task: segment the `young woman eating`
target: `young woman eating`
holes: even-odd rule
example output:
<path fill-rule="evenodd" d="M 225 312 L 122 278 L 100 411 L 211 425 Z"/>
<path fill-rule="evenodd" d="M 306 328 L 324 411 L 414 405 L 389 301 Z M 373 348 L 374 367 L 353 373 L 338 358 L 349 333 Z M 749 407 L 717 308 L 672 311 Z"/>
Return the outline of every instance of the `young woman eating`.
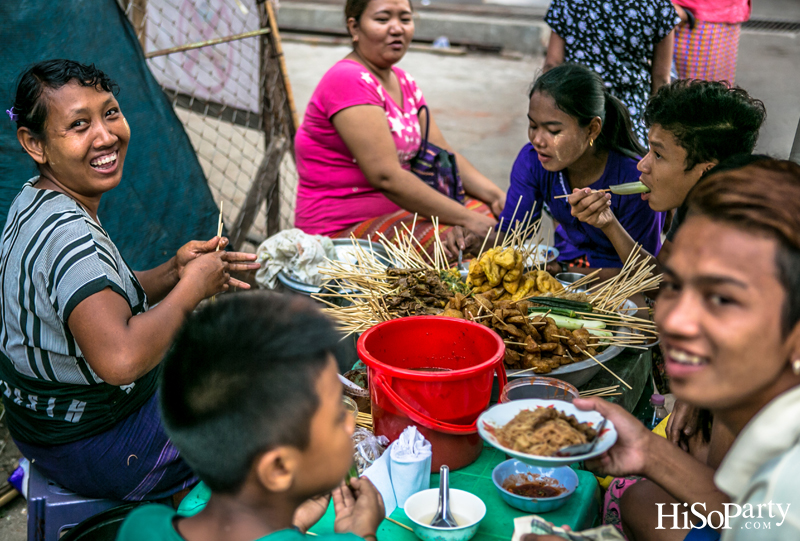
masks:
<path fill-rule="evenodd" d="M 506 207 L 500 217 L 503 231 L 522 219 L 533 208 L 533 219 L 538 219 L 545 205 L 558 224 L 555 243 L 562 266 L 621 267 L 622 263 L 611 243 L 600 230 L 575 218 L 566 198 L 556 198 L 582 188 L 597 190 L 638 180 L 637 160 L 644 152 L 633 134 L 627 112 L 623 104 L 606 91 L 599 76 L 588 68 L 573 64 L 563 64 L 541 75 L 534 83 L 529 95 L 529 143 L 522 148 L 512 169 Z M 659 249 L 663 215 L 653 211 L 640 198 L 614 195 L 611 199 L 612 206 L 639 242 L 649 249 Z M 470 238 L 450 245 L 459 248 L 468 244 L 479 246 L 483 238 Z"/>

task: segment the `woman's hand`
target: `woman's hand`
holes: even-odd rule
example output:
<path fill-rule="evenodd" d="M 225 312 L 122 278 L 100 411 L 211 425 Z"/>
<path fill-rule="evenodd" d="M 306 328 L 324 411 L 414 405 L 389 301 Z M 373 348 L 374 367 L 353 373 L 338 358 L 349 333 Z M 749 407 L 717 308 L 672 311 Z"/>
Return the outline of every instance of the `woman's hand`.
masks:
<path fill-rule="evenodd" d="M 602 229 L 617 220 L 610 208 L 611 202 L 611 195 L 605 192 L 593 191 L 588 188 L 578 190 L 577 188 L 567 199 L 571 206 L 571 214 L 581 221 L 598 228 Z"/>
<path fill-rule="evenodd" d="M 471 233 L 478 238 L 483 239 L 492 228 L 497 224 L 497 220 L 493 218 L 477 212 L 469 212 L 470 215 L 466 221 L 461 225 L 467 232 Z"/>
<path fill-rule="evenodd" d="M 308 499 L 295 510 L 292 522 L 294 526 L 304 533 L 320 520 L 325 513 L 331 499 L 331 493 Z"/>
<path fill-rule="evenodd" d="M 453 226 L 446 234 L 442 242 L 444 247 L 446 256 L 451 260 L 456 258 L 459 251 L 466 252 L 472 247 L 482 240 L 477 236 L 459 226 Z"/>
<path fill-rule="evenodd" d="M 688 443 L 691 438 L 696 432 L 698 427 L 699 413 L 699 409 L 677 399 L 667 423 L 666 434 L 669 441 L 689 452 L 689 447 Z"/>
<path fill-rule="evenodd" d="M 385 517 L 385 510 L 382 498 L 378 491 L 366 477 L 351 478 L 349 488 L 343 481 L 338 488 L 334 489 L 333 496 L 334 507 L 336 516 L 334 524 L 335 533 L 353 533 L 362 537 L 375 535 L 378 527 Z"/>
<path fill-rule="evenodd" d="M 240 272 L 259 269 L 261 264 L 255 263 L 256 255 L 242 252 L 224 252 L 225 247 L 229 244 L 229 238 L 216 236 L 207 241 L 190 241 L 179 249 L 174 259 L 175 271 L 179 279 L 183 278 L 187 265 L 202 255 L 210 253 L 218 253 L 223 254 L 223 260 L 227 263 L 226 272 Z M 228 285 L 245 289 L 250 289 L 249 284 L 229 277 Z"/>
<path fill-rule="evenodd" d="M 200 294 L 202 299 L 210 297 L 216 294 L 229 289 L 228 283 L 231 279 L 228 270 L 228 265 L 224 258 L 226 252 L 212 252 L 203 254 L 188 262 L 182 273 L 181 282 L 185 281 L 191 283 L 193 288 Z"/>
<path fill-rule="evenodd" d="M 617 477 L 632 475 L 640 475 L 644 470 L 647 460 L 651 459 L 648 455 L 648 447 L 650 439 L 659 437 L 653 434 L 637 419 L 621 407 L 610 403 L 600 398 L 591 398 L 587 399 L 576 399 L 572 402 L 578 409 L 586 411 L 595 410 L 613 423 L 618 435 L 616 443 L 606 452 L 597 458 L 585 461 L 587 468 L 602 475 L 611 475 Z"/>
<path fill-rule="evenodd" d="M 498 218 L 502 212 L 505 206 L 506 202 L 506 192 L 499 189 L 499 192 L 495 198 L 491 201 L 489 203 L 490 208 L 495 217 Z"/>

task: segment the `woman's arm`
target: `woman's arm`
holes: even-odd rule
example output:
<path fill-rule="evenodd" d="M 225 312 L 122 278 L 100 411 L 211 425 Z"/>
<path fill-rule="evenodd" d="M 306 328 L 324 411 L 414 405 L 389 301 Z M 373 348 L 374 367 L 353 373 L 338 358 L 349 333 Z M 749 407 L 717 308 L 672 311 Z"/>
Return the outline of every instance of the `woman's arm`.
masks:
<path fill-rule="evenodd" d="M 181 278 L 169 294 L 156 306 L 147 312 L 133 316 L 127 301 L 121 295 L 107 288 L 86 298 L 77 305 L 69 316 L 67 324 L 89 366 L 98 376 L 111 385 L 122 385 L 129 384 L 147 373 L 159 364 L 187 315 L 205 298 L 228 289 L 229 272 L 230 266 L 227 261 L 227 252 L 220 251 L 205 254 L 189 262 L 183 271 Z"/>
<path fill-rule="evenodd" d="M 651 71 L 651 93 L 655 93 L 660 87 L 669 84 L 673 58 L 674 38 L 674 29 L 655 45 Z"/>
<path fill-rule="evenodd" d="M 543 72 L 547 72 L 551 69 L 564 63 L 565 55 L 565 43 L 564 39 L 554 32 L 551 31 L 550 38 L 548 44 L 545 62 L 543 68 Z"/>
<path fill-rule="evenodd" d="M 475 168 L 467 159 L 450 147 L 431 115 L 430 122 L 429 141 L 434 144 L 451 152 L 456 156 L 457 165 L 466 193 L 486 203 L 491 209 L 495 216 L 499 216 L 504 207 L 506 199 L 506 193 Z M 425 134 L 425 124 L 421 121 L 421 131 Z"/>
<path fill-rule="evenodd" d="M 443 223 L 462 226 L 477 234 L 485 235 L 487 229 L 497 223 L 492 218 L 471 211 L 427 185 L 412 173 L 403 169 L 398 160 L 396 147 L 388 127 L 385 113 L 380 107 L 371 105 L 360 105 L 344 109 L 332 116 L 332 123 L 371 185 L 384 194 L 392 201 L 406 210 L 427 217 L 437 216 Z"/>

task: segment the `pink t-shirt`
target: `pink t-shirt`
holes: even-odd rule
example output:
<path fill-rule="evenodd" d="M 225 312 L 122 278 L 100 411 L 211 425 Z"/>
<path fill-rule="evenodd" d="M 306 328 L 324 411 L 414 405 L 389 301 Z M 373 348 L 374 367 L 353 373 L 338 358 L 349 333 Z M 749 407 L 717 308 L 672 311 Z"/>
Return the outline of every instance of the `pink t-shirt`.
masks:
<path fill-rule="evenodd" d="M 727 23 L 732 24 L 741 23 L 749 20 L 751 9 L 751 0 L 674 0 L 673 3 L 690 10 L 699 21 L 704 21 L 714 23 Z"/>
<path fill-rule="evenodd" d="M 417 114 L 418 108 L 425 104 L 421 91 L 411 77 L 403 70 L 393 67 L 401 87 L 403 98 L 403 105 L 396 104 L 369 70 L 353 60 L 344 59 L 338 62 L 325 74 L 312 95 L 302 123 L 297 132 L 295 142 L 296 163 L 299 177 L 295 215 L 295 226 L 310 234 L 330 235 L 368 219 L 400 210 L 387 197 L 371 186 L 330 120 L 338 112 L 348 107 L 360 105 L 375 105 L 384 109 L 397 150 L 398 159 L 404 169 L 409 169 L 409 161 L 416 155 L 421 143 L 420 125 Z"/>

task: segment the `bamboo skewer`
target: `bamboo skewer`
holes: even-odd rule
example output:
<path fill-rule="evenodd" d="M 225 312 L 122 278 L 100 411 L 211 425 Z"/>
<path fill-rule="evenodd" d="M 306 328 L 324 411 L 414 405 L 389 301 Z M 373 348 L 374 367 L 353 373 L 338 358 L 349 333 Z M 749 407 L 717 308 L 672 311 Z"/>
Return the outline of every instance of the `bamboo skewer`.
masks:
<path fill-rule="evenodd" d="M 615 377 L 630 390 L 633 388 L 604 364 L 597 360 L 597 358 L 579 347 L 583 353 L 587 355 L 598 364 L 607 371 Z"/>
<path fill-rule="evenodd" d="M 387 520 L 409 531 L 413 531 L 414 530 L 410 527 L 393 519 L 389 517 L 386 517 L 386 521 Z"/>
<path fill-rule="evenodd" d="M 609 192 L 611 191 L 610 187 L 609 189 L 605 189 L 593 190 L 592 193 L 604 193 Z M 567 198 L 572 195 L 574 195 L 571 193 L 569 194 L 561 195 L 553 197 L 553 199 L 558 199 Z"/>
<path fill-rule="evenodd" d="M 217 236 L 221 238 L 223 226 L 223 210 L 224 200 L 220 200 L 220 210 L 219 214 L 218 223 Z M 219 251 L 219 241 L 218 243 L 215 251 Z"/>

